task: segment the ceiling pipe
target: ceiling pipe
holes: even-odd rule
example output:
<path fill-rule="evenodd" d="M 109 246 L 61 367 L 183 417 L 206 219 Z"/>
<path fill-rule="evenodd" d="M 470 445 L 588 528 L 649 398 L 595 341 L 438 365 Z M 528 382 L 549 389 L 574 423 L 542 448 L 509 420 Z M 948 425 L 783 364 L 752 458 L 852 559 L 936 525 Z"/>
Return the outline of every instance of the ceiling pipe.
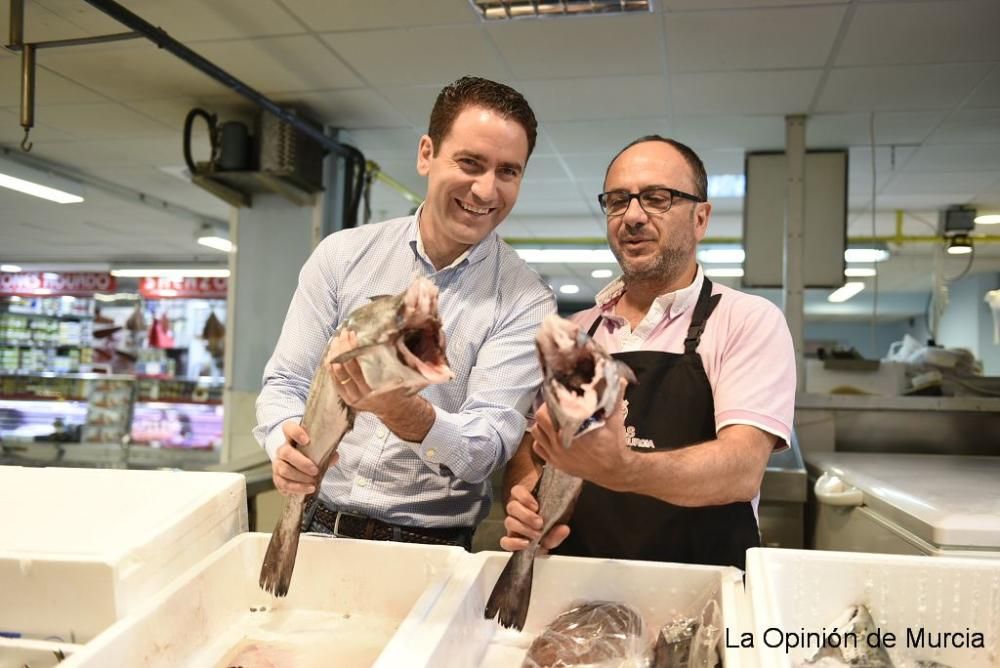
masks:
<path fill-rule="evenodd" d="M 129 28 L 145 37 L 161 48 L 184 61 L 218 82 L 246 98 L 255 104 L 306 135 L 328 150 L 345 159 L 350 159 L 354 156 L 336 140 L 279 105 L 259 92 L 170 36 L 163 30 L 151 24 L 113 0 L 84 0 L 90 5 Z"/>

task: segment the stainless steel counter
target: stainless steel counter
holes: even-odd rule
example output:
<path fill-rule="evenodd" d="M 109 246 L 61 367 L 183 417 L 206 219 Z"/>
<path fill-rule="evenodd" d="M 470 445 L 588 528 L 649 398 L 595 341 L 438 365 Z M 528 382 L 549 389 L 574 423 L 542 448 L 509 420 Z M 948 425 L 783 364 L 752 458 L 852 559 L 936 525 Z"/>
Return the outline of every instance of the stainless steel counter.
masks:
<path fill-rule="evenodd" d="M 791 447 L 783 452 L 772 455 L 762 481 L 760 502 L 758 508 L 758 517 L 762 538 L 762 544 L 769 547 L 800 548 L 804 547 L 804 522 L 808 485 L 807 474 L 796 435 L 793 432 Z"/>

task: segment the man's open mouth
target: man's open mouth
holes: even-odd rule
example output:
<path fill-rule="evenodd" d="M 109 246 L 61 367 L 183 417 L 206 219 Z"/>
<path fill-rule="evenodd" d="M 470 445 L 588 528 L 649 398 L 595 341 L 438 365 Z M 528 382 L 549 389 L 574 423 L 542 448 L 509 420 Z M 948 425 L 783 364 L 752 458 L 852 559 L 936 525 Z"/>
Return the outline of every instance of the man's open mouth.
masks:
<path fill-rule="evenodd" d="M 456 201 L 461 208 L 467 212 L 477 215 L 485 215 L 493 211 L 495 209 L 488 207 L 481 207 L 470 204 L 457 199 L 454 201 Z"/>

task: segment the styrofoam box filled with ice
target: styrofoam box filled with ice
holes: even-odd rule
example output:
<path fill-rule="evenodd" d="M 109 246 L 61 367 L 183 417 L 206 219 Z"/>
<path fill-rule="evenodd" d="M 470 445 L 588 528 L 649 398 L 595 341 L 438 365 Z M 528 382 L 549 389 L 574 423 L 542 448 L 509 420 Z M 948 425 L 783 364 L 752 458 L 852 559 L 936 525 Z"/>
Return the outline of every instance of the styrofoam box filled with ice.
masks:
<path fill-rule="evenodd" d="M 551 556 L 536 559 L 531 600 L 525 628 L 522 632 L 501 628 L 495 621 L 483 619 L 485 604 L 510 554 L 498 552 L 481 552 L 471 556 L 452 580 L 428 616 L 413 634 L 399 632 L 375 665 L 381 668 L 401 666 L 508 668 L 520 666 L 531 642 L 555 617 L 577 603 L 602 600 L 627 604 L 640 614 L 647 628 L 650 645 L 658 628 L 680 616 L 696 617 L 710 598 L 720 605 L 724 624 L 735 624 L 741 574 L 736 568 Z M 726 668 L 743 666 L 737 654 L 724 656 Z"/>
<path fill-rule="evenodd" d="M 280 599 L 263 592 L 257 582 L 270 534 L 248 533 L 236 538 L 197 565 L 151 601 L 143 611 L 121 621 L 62 664 L 65 668 L 122 666 L 148 668 L 239 666 L 292 666 L 302 668 L 371 666 L 401 624 L 424 617 L 465 555 L 462 548 L 347 539 L 302 535 L 288 595 Z"/>
<path fill-rule="evenodd" d="M 84 643 L 138 607 L 144 600 L 168 584 L 190 566 L 247 528 L 245 480 L 240 474 L 91 469 L 0 467 L 0 536 L 0 632 L 28 638 Z"/>
<path fill-rule="evenodd" d="M 837 627 L 836 621 L 852 606 L 865 605 L 881 633 L 894 633 L 897 647 L 886 649 L 895 666 L 916 666 L 918 661 L 934 661 L 953 668 L 1000 668 L 1000 560 L 758 548 L 748 551 L 746 582 L 751 601 L 757 658 L 761 668 L 775 668 L 801 665 L 821 642 L 800 634 L 829 631 Z M 969 645 L 974 632 L 983 633 L 984 649 L 961 647 L 938 647 L 942 633 L 957 633 L 963 645 Z M 778 633 L 799 634 L 792 643 L 811 644 L 813 648 L 768 648 L 763 641 L 767 629 L 778 629 L 768 632 L 770 644 L 777 644 Z M 868 647 L 866 638 L 858 638 L 861 649 Z"/>

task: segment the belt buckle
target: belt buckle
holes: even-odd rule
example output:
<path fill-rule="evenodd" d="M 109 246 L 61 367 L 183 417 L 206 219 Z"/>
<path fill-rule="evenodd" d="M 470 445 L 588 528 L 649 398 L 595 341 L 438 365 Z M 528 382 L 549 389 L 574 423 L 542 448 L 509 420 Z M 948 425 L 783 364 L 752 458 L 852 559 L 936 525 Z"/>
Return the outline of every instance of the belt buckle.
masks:
<path fill-rule="evenodd" d="M 340 520 L 344 516 L 359 518 L 363 518 L 363 516 L 351 513 L 347 513 L 342 511 L 336 511 L 333 527 L 333 536 L 337 537 L 346 538 L 350 538 L 352 537 L 340 534 L 339 529 Z"/>

